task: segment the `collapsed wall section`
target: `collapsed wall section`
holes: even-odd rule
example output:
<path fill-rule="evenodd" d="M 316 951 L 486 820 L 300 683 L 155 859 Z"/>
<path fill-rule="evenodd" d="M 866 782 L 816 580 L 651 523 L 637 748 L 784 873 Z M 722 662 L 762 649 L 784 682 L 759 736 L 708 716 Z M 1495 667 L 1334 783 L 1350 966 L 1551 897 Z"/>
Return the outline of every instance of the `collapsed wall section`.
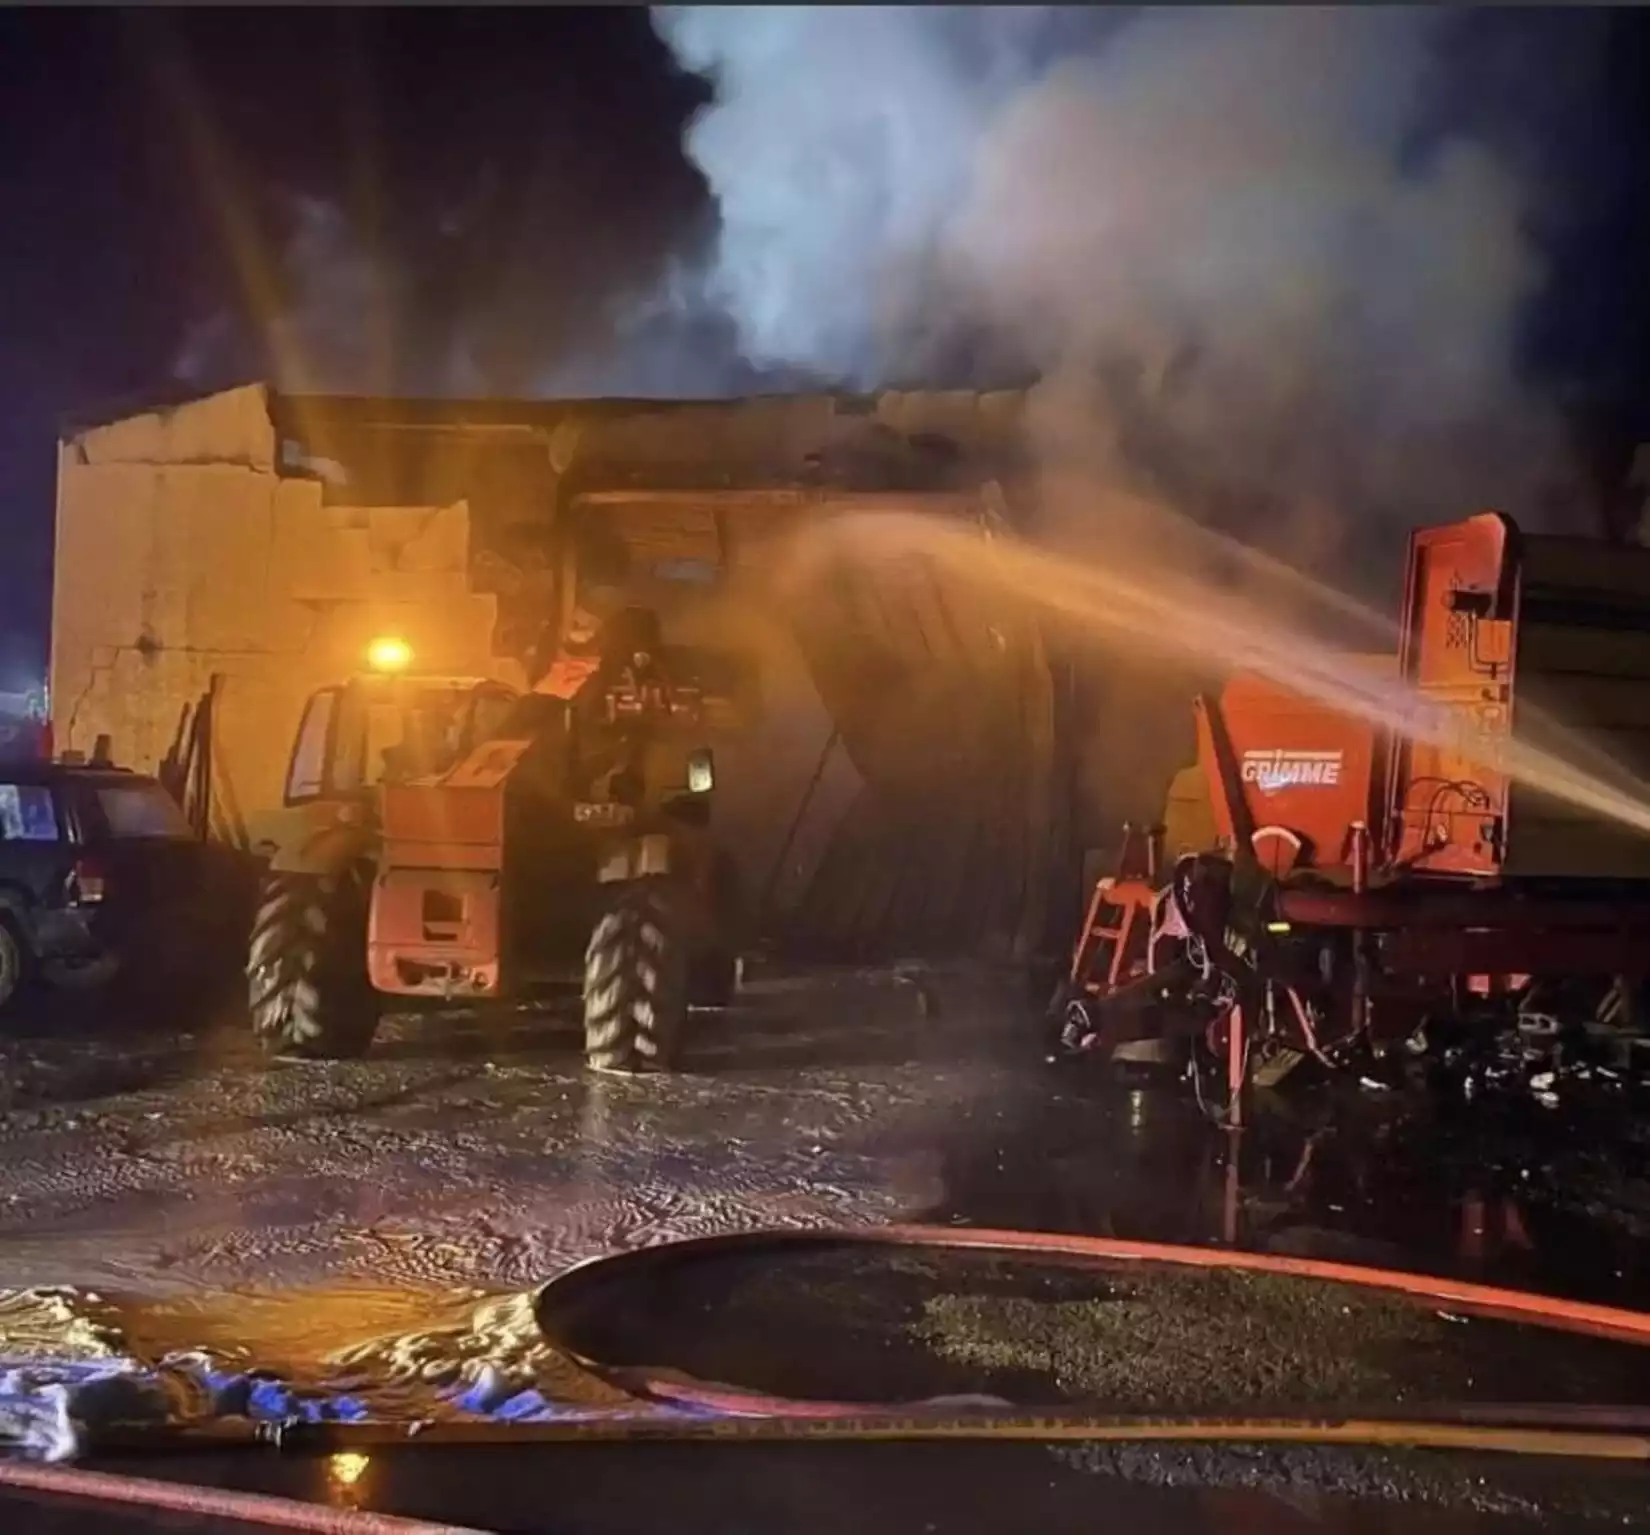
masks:
<path fill-rule="evenodd" d="M 292 737 L 304 698 L 315 688 L 357 669 L 373 635 L 390 630 L 407 636 L 427 666 L 472 676 L 510 671 L 492 655 L 497 599 L 470 590 L 468 516 L 466 505 L 357 507 L 325 503 L 319 481 L 282 476 L 264 389 L 253 387 L 76 433 L 60 442 L 51 665 L 53 721 L 59 750 L 89 751 L 106 734 L 120 763 L 155 773 L 216 674 L 223 679 L 214 721 L 212 823 L 219 835 L 244 841 L 247 816 L 278 803 Z"/>

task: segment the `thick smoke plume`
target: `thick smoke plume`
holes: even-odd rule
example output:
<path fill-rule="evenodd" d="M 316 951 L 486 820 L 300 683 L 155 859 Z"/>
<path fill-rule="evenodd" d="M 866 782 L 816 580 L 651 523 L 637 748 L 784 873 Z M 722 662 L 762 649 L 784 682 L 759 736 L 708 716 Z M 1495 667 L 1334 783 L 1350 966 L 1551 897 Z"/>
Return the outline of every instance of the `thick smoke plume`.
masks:
<path fill-rule="evenodd" d="M 1048 523 L 1063 531 L 1161 529 L 1164 510 L 1253 539 L 1316 569 L 1390 567 L 1392 530 L 1492 503 L 1539 522 L 1564 479 L 1558 415 L 1519 375 L 1518 326 L 1547 275 L 1531 226 L 1542 204 L 1524 133 L 1485 138 L 1481 77 L 1506 77 L 1505 48 L 1452 59 L 1444 47 L 1469 22 L 1440 9 L 659 8 L 654 26 L 676 61 L 714 94 L 686 129 L 683 146 L 716 200 L 708 230 L 679 159 L 659 208 L 631 207 L 562 113 L 544 167 L 523 152 L 500 171 L 456 161 L 445 177 L 400 188 L 400 214 L 375 224 L 332 187 L 283 197 L 262 225 L 278 313 L 211 320 L 190 335 L 176 370 L 198 384 L 271 374 L 289 387 L 397 393 L 721 395 L 785 387 L 991 384 L 1040 377 L 1033 410 Z M 1552 69 L 1561 96 L 1583 93 L 1585 71 Z M 1526 118 L 1551 112 L 1526 90 L 1509 92 Z"/>
<path fill-rule="evenodd" d="M 1346 605 L 1293 567 L 1393 611 L 1407 529 L 1496 505 L 1530 526 L 1576 514 L 1559 413 L 1520 370 L 1520 328 L 1548 273 L 1535 222 L 1547 193 L 1525 135 L 1503 132 L 1451 12 L 1373 8 L 1087 10 L 1047 8 L 656 9 L 654 23 L 683 66 L 708 78 L 715 97 L 690 125 L 685 145 L 719 201 L 720 239 L 704 287 L 725 307 L 752 362 L 805 367 L 859 387 L 1038 380 L 1031 396 L 1034 531 L 1140 592 L 1213 589 L 1242 599 L 1255 635 L 1309 652 L 1308 631 L 1379 650 L 1392 642 L 1381 624 L 1347 624 Z M 1182 641 L 1198 615 L 1195 595 L 1181 624 L 1165 612 L 1139 630 L 1114 625 L 1077 710 L 1094 727 L 1080 768 L 1101 839 L 1124 817 L 1156 818 L 1170 771 L 1190 756 L 1188 693 L 1232 654 L 1189 655 Z M 1287 563 L 1235 556 L 1222 531 Z"/>
<path fill-rule="evenodd" d="M 1357 529 L 1381 526 L 1381 562 L 1392 564 L 1392 529 L 1498 504 L 1532 524 L 1544 516 L 1563 467 L 1557 417 L 1518 377 L 1517 328 L 1545 270 L 1528 231 L 1534 193 L 1486 144 L 1440 123 L 1440 38 L 1448 12 L 1375 9 L 1233 9 L 1132 12 L 1023 8 L 658 9 L 654 22 L 682 64 L 712 80 L 716 99 L 691 125 L 686 146 L 720 202 L 721 236 L 709 282 L 755 364 L 801 366 L 859 386 L 930 380 L 966 359 L 976 383 L 1026 368 L 1041 376 L 1036 409 L 1051 502 L 1110 500 L 1115 523 L 1168 507 L 1294 553 L 1323 570 L 1358 552 Z"/>

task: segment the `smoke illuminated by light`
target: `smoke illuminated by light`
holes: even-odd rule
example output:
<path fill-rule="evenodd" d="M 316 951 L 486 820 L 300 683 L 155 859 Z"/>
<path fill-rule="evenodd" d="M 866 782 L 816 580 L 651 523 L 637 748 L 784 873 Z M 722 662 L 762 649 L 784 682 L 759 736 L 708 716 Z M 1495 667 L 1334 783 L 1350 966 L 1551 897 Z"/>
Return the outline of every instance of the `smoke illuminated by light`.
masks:
<path fill-rule="evenodd" d="M 929 381 L 953 347 L 987 338 L 986 352 L 1044 376 L 1041 454 L 1176 503 L 1246 494 L 1301 521 L 1300 540 L 1373 507 L 1404 526 L 1500 504 L 1531 525 L 1560 454 L 1556 418 L 1515 376 L 1515 328 L 1544 271 L 1527 232 L 1533 194 L 1480 141 L 1421 133 L 1445 11 L 1396 9 L 730 8 L 657 8 L 655 23 L 683 65 L 712 79 L 717 101 L 692 124 L 686 146 L 718 197 L 722 236 L 710 281 L 753 361 L 811 367 L 860 386 Z"/>

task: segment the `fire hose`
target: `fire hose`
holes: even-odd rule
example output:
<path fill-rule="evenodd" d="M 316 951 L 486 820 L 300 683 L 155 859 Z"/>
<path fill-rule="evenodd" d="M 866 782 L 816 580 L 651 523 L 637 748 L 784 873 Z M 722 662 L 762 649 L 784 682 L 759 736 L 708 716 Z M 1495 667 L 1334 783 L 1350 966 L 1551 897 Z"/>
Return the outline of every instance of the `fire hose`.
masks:
<path fill-rule="evenodd" d="M 673 1425 L 666 1434 L 716 1438 L 983 1439 L 1107 1442 L 1181 1441 L 1433 1448 L 1650 1461 L 1650 1413 L 1553 1408 L 1473 1408 L 1426 1420 L 1348 1419 L 1174 1419 L 984 1410 L 965 1412 L 916 1403 L 875 1410 L 864 1403 L 796 1400 L 687 1378 L 678 1372 L 609 1366 L 582 1356 L 558 1339 L 558 1317 L 618 1275 L 697 1256 L 845 1245 L 990 1254 L 998 1257 L 1077 1260 L 1244 1272 L 1343 1284 L 1443 1307 L 1465 1315 L 1541 1326 L 1637 1345 L 1650 1345 L 1650 1315 L 1446 1278 L 1291 1256 L 1081 1235 L 906 1225 L 823 1231 L 768 1231 L 707 1236 L 588 1261 L 565 1272 L 539 1292 L 540 1328 L 582 1369 L 647 1401 L 693 1411 L 736 1416 Z"/>
<path fill-rule="evenodd" d="M 1065 1233 L 892 1224 L 884 1226 L 721 1233 L 635 1249 L 575 1264 L 540 1289 L 537 1306 L 540 1325 L 552 1342 L 592 1374 L 652 1391 L 658 1381 L 647 1373 L 623 1372 L 579 1356 L 557 1337 L 557 1317 L 596 1288 L 620 1275 L 682 1260 L 743 1252 L 848 1246 L 986 1253 L 999 1257 L 1089 1260 L 1111 1264 L 1159 1264 L 1188 1269 L 1223 1270 L 1340 1284 L 1400 1296 L 1487 1319 L 1541 1326 L 1636 1345 L 1650 1345 L 1650 1313 L 1511 1290 L 1470 1281 L 1289 1255 Z M 786 1399 L 755 1395 L 749 1399 L 764 1413 L 785 1413 Z M 864 1405 L 832 1404 L 862 1414 Z M 677 1385 L 668 1391 L 683 1400 Z"/>
<path fill-rule="evenodd" d="M 843 1246 L 981 1253 L 1002 1257 L 1168 1266 L 1260 1274 L 1347 1285 L 1481 1318 L 1532 1325 L 1639 1346 L 1650 1345 L 1650 1316 L 1610 1306 L 1514 1291 L 1469 1281 L 1308 1258 L 1102 1237 L 975 1228 L 893 1225 L 882 1227 L 742 1232 L 694 1238 L 587 1260 L 542 1286 L 536 1303 L 540 1325 L 551 1345 L 595 1381 L 631 1396 L 636 1408 L 597 1415 L 500 1424 L 493 1421 L 222 1423 L 117 1441 L 185 1449 L 260 1444 L 319 1452 L 425 1444 L 502 1444 L 689 1441 L 1019 1441 L 1024 1442 L 1258 1444 L 1447 1450 L 1650 1463 L 1650 1409 L 1490 1406 L 1444 1409 L 1424 1418 L 1168 1418 L 972 1407 L 964 1411 L 944 1402 L 887 1405 L 788 1398 L 694 1379 L 674 1370 L 611 1365 L 583 1356 L 558 1338 L 558 1320 L 613 1279 L 683 1259 Z M 0 1462 L 0 1487 L 211 1515 L 291 1529 L 419 1535 L 453 1527 L 67 1467 Z"/>
<path fill-rule="evenodd" d="M 80 1469 L 0 1462 L 0 1488 L 150 1510 L 323 1535 L 481 1535 L 473 1530 L 362 1511 L 347 1510 L 259 1494 L 218 1489 Z"/>

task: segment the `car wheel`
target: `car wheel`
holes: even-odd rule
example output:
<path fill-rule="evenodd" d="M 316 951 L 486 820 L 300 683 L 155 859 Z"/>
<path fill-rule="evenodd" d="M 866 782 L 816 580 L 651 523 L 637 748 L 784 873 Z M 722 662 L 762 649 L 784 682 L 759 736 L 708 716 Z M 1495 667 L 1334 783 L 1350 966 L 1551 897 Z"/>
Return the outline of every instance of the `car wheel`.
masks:
<path fill-rule="evenodd" d="M 41 978 L 51 989 L 73 993 L 96 991 L 107 985 L 118 975 L 121 968 L 118 957 L 112 954 L 105 954 L 92 959 L 76 961 L 57 960 L 43 961 L 40 967 Z"/>
<path fill-rule="evenodd" d="M 27 952 L 14 926 L 5 917 L 0 917 L 0 1012 L 6 1011 L 15 1001 L 23 986 L 27 971 Z"/>

